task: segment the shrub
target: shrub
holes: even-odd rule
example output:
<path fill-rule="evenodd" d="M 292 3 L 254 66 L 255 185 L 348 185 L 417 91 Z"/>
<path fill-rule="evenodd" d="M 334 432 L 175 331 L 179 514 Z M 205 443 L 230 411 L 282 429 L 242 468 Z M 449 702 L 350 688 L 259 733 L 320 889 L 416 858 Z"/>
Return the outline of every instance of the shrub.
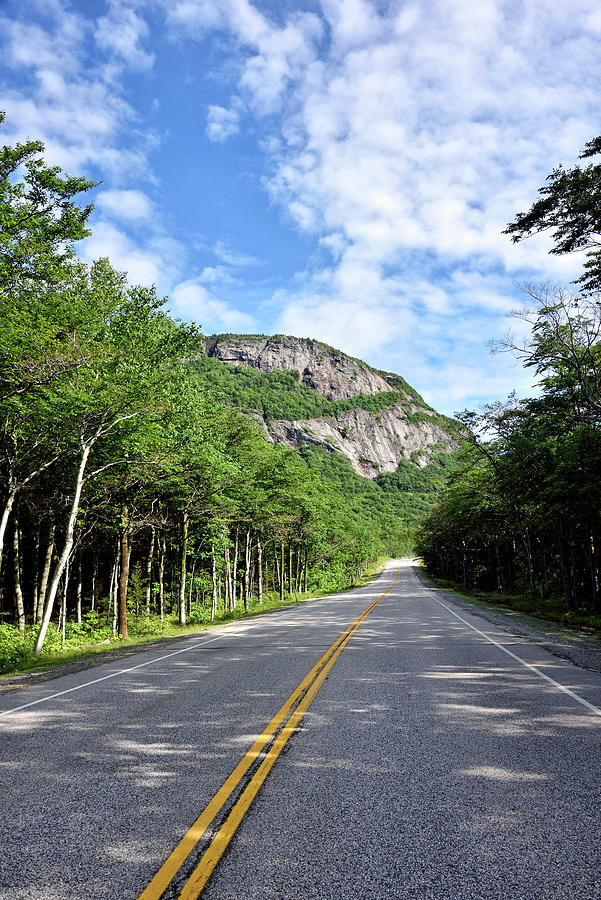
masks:
<path fill-rule="evenodd" d="M 9 672 L 26 665 L 34 660 L 32 649 L 28 644 L 17 627 L 7 624 L 2 624 L 0 627 L 0 673 L 4 673 Z"/>

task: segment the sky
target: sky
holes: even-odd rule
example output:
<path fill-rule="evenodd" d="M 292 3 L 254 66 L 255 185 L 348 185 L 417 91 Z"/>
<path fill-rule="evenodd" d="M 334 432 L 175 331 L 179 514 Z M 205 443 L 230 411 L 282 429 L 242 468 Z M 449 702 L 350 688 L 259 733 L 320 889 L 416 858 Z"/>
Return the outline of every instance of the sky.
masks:
<path fill-rule="evenodd" d="M 572 281 L 580 272 L 582 258 L 549 256 L 552 240 L 544 235 L 514 245 L 502 231 L 517 213 L 529 209 L 547 175 L 559 164 L 573 166 L 585 143 L 600 133 L 601 9 L 597 0 L 477 0 L 43 0 L 0 0 L 0 109 L 7 111 L 0 144 L 37 137 L 45 142 L 47 161 L 100 182 L 93 192 L 92 235 L 77 250 L 88 261 L 105 256 L 135 284 L 155 284 L 176 317 L 200 323 L 204 332 L 279 333 L 316 338 L 407 379 L 438 411 L 448 413 L 531 391 L 532 375 L 506 354 L 491 355 L 489 345 L 512 325 L 511 312 L 524 304 L 523 285 Z"/>

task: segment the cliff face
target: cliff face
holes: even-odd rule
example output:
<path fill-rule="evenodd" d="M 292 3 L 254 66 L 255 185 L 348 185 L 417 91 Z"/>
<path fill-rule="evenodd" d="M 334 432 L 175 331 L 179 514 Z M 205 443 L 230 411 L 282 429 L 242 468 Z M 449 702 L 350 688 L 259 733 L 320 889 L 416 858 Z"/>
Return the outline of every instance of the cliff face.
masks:
<path fill-rule="evenodd" d="M 360 394 L 374 394 L 394 390 L 386 380 L 364 364 L 313 340 L 278 335 L 274 337 L 238 335 L 222 335 L 206 339 L 207 355 L 233 365 L 247 365 L 266 373 L 276 370 L 298 371 L 299 380 L 330 400 L 344 400 Z"/>
<path fill-rule="evenodd" d="M 420 468 L 426 466 L 436 452 L 453 450 L 458 446 L 443 428 L 434 421 L 408 422 L 406 407 L 400 403 L 374 414 L 361 409 L 344 412 L 337 416 L 290 422 L 279 420 L 265 425 L 268 436 L 275 443 L 282 442 L 297 449 L 302 443 L 318 445 L 328 450 L 338 451 L 347 458 L 355 471 L 359 474 L 373 479 L 380 473 L 396 471 L 400 462 L 404 460 L 412 462 Z"/>
<path fill-rule="evenodd" d="M 207 338 L 205 343 L 207 355 L 230 365 L 252 367 L 264 373 L 276 371 L 296 371 L 300 382 L 332 401 L 343 401 L 358 396 L 397 392 L 398 402 L 374 412 L 363 408 L 355 408 L 332 415 L 295 421 L 266 419 L 257 415 L 270 441 L 296 448 L 308 443 L 341 453 L 357 473 L 373 479 L 382 473 L 395 471 L 402 460 L 410 461 L 420 468 L 425 467 L 436 453 L 456 450 L 458 443 L 449 421 L 439 416 L 399 376 L 377 372 L 365 364 L 316 341 L 285 336 L 221 335 Z"/>

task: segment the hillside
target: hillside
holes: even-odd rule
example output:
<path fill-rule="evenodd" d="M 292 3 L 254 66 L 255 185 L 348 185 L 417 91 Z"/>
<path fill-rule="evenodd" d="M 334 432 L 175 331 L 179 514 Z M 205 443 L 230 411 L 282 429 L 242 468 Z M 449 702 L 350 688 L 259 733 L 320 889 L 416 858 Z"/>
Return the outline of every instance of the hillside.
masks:
<path fill-rule="evenodd" d="M 436 413 L 404 379 L 397 375 L 376 370 L 364 363 L 318 341 L 287 336 L 228 335 L 209 336 L 205 341 L 207 357 L 199 363 L 198 370 L 221 397 L 261 420 L 271 443 L 284 443 L 296 449 L 308 445 L 343 454 L 357 474 L 374 479 L 384 473 L 395 472 L 401 462 L 409 462 L 420 468 L 427 466 L 438 454 L 457 450 L 458 423 Z"/>
<path fill-rule="evenodd" d="M 206 356 L 194 363 L 200 381 L 214 396 L 258 421 L 271 444 L 284 444 L 296 450 L 309 468 L 342 497 L 347 512 L 374 534 L 380 547 L 392 554 L 412 552 L 415 525 L 431 509 L 449 473 L 456 469 L 461 430 L 457 422 L 436 413 L 401 376 L 376 369 L 318 341 L 285 336 L 235 335 L 228 334 L 205 337 Z"/>

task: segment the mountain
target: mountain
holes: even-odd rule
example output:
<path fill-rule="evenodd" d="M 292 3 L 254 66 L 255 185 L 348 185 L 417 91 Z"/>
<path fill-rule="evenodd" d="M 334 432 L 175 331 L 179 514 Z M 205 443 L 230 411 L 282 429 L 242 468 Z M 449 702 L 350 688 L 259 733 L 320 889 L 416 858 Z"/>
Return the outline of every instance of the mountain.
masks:
<path fill-rule="evenodd" d="M 319 341 L 282 335 L 269 336 L 224 334 L 211 336 L 205 339 L 206 358 L 199 369 L 226 399 L 261 421 L 269 440 L 298 449 L 309 446 L 337 452 L 346 458 L 357 474 L 373 479 L 385 473 L 396 472 L 402 463 L 409 463 L 422 470 L 443 454 L 453 453 L 458 447 L 459 424 L 435 412 L 401 376 L 378 370 Z"/>

